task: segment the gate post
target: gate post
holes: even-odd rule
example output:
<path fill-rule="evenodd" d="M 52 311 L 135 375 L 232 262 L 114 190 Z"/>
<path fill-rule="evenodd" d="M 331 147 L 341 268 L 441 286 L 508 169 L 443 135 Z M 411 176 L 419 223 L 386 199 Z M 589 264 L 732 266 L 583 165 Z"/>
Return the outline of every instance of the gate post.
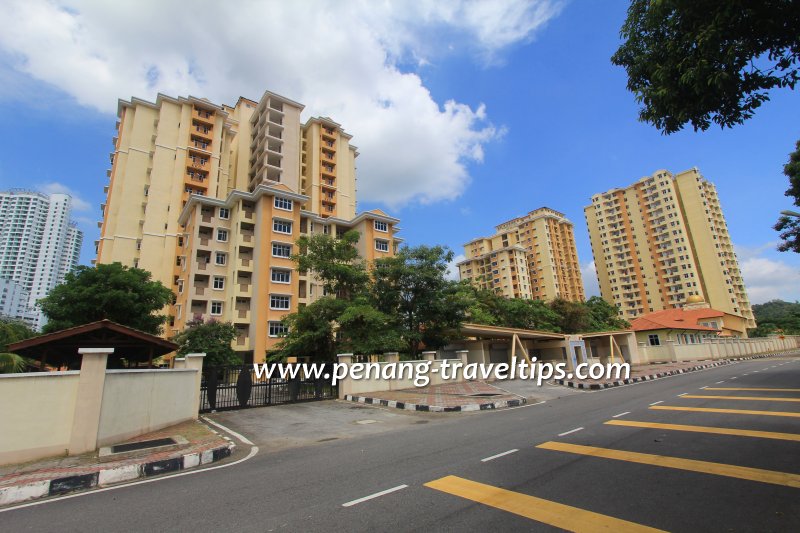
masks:
<path fill-rule="evenodd" d="M 199 415 L 201 394 L 202 371 L 204 358 L 207 355 L 204 353 L 196 353 L 192 354 L 186 354 L 185 363 L 186 368 L 196 370 L 195 383 L 195 394 L 193 401 L 195 406 L 193 419 L 197 419 Z"/>

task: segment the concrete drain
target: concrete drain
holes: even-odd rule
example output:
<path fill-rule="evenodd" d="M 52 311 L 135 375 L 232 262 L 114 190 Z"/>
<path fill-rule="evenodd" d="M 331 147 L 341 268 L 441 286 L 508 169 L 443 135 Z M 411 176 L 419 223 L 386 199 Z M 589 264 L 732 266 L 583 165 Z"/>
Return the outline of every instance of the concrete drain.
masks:
<path fill-rule="evenodd" d="M 501 396 L 501 394 L 499 393 L 474 393 L 476 394 L 471 394 L 467 396 L 474 397 L 492 397 Z"/>

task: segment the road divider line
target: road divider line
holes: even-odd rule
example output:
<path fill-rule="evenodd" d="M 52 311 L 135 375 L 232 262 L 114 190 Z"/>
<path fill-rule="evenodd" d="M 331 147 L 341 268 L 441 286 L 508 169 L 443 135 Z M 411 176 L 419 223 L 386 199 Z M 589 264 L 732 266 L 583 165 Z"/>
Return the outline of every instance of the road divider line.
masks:
<path fill-rule="evenodd" d="M 719 384 L 724 383 L 724 380 L 716 382 L 716 384 Z"/>
<path fill-rule="evenodd" d="M 481 462 L 487 462 L 504 456 L 512 454 L 519 451 L 518 449 L 512 449 L 505 452 L 504 452 L 491 456 L 481 459 Z"/>
<path fill-rule="evenodd" d="M 426 487 L 475 502 L 562 529 L 572 531 L 655 532 L 660 530 L 632 522 L 516 492 L 454 476 L 448 476 L 423 484 Z"/>
<path fill-rule="evenodd" d="M 682 395 L 683 398 L 698 399 L 721 399 L 728 400 L 751 401 L 765 401 L 788 402 L 800 403 L 800 398 L 772 397 L 763 397 L 741 396 L 729 396 L 707 395 L 690 395 Z"/>
<path fill-rule="evenodd" d="M 794 388 L 751 388 L 745 387 L 741 388 L 725 387 L 709 387 L 705 390 L 732 391 L 755 391 L 778 392 L 800 392 L 800 389 Z"/>
<path fill-rule="evenodd" d="M 800 488 L 800 475 L 796 474 L 711 462 L 635 452 L 556 442 L 551 441 L 540 444 L 537 448 L 634 463 L 708 474 L 795 488 Z"/>
<path fill-rule="evenodd" d="M 573 429 L 563 433 L 558 434 L 559 437 L 561 437 L 580 431 L 584 429 L 583 427 L 579 427 L 574 429 Z"/>
<path fill-rule="evenodd" d="M 704 412 L 728 414 L 739 414 L 765 416 L 792 417 L 800 418 L 800 413 L 794 412 L 763 411 L 757 410 L 745 410 L 729 409 L 715 408 L 693 407 L 669 406 L 653 406 L 649 409 L 664 410 L 668 410 L 694 412 Z"/>
<path fill-rule="evenodd" d="M 663 403 L 663 400 L 659 401 L 658 401 L 648 404 L 651 406 L 657 405 Z"/>
<path fill-rule="evenodd" d="M 655 429 L 659 429 L 690 432 L 750 437 L 792 441 L 800 442 L 800 434 L 761 431 L 714 427 L 688 425 L 659 423 L 634 421 L 626 420 L 611 420 L 604 423 L 609 425 Z"/>
<path fill-rule="evenodd" d="M 363 497 L 342 504 L 342 507 L 349 507 L 382 496 L 404 489 L 408 487 L 408 485 L 404 484 L 398 486 Z"/>
<path fill-rule="evenodd" d="M 616 415 L 613 415 L 612 418 L 618 418 L 631 413 L 628 411 L 627 411 L 626 412 L 620 413 Z"/>

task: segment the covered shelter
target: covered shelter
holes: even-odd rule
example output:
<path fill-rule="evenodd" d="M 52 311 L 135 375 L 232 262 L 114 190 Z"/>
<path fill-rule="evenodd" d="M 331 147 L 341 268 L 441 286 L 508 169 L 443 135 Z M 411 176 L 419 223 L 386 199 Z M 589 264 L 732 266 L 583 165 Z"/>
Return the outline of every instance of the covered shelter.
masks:
<path fill-rule="evenodd" d="M 580 336 L 584 344 L 584 348 L 588 358 L 594 358 L 598 359 L 603 363 L 618 362 L 639 363 L 639 357 L 635 331 L 629 330 L 613 330 L 600 332 L 582 333 Z"/>
<path fill-rule="evenodd" d="M 8 345 L 8 351 L 35 360 L 42 371 L 48 366 L 58 368 L 80 369 L 82 355 L 77 351 L 82 348 L 114 348 L 114 353 L 108 357 L 108 368 L 126 368 L 144 366 L 151 368 L 155 358 L 177 351 L 178 345 L 165 339 L 105 319 L 90 323 L 35 337 Z"/>
<path fill-rule="evenodd" d="M 577 336 L 560 333 L 519 328 L 512 328 L 469 323 L 463 323 L 459 331 L 467 340 L 454 343 L 444 349 L 445 354 L 461 350 L 468 350 L 468 363 L 511 363 L 514 357 L 529 362 L 533 356 L 540 361 L 566 361 L 571 368 L 576 364 L 583 361 L 582 344 Z"/>

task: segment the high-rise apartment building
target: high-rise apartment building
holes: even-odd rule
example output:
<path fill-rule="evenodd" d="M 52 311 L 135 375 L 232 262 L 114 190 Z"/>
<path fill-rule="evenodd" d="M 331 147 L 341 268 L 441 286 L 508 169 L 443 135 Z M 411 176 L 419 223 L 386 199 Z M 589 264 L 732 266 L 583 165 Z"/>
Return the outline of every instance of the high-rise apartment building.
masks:
<path fill-rule="evenodd" d="M 745 318 L 748 328 L 756 327 L 752 311 L 715 187 L 694 168 L 674 175 L 666 170 L 660 170 L 628 187 L 594 195 L 585 212 L 602 298 L 619 308 L 620 317 L 629 319 L 658 310 L 682 307 L 690 296 L 700 297 L 714 309 Z"/>
<path fill-rule="evenodd" d="M 479 288 L 492 290 L 508 298 L 515 298 L 549 300 L 560 298 L 575 301 L 584 301 L 584 292 L 574 239 L 573 224 L 560 212 L 544 207 L 496 226 L 496 235 L 476 239 L 464 245 L 466 259 L 458 264 L 460 279 L 469 281 Z"/>
<path fill-rule="evenodd" d="M 233 323 L 238 333 L 233 346 L 248 359 L 261 360 L 285 330 L 282 317 L 324 294 L 313 274 L 297 272 L 289 256 L 297 252 L 294 242 L 302 235 L 318 233 L 338 235 L 352 228 L 360 232 L 359 250 L 366 260 L 393 255 L 399 239 L 395 236 L 398 220 L 376 210 L 356 215 L 356 150 L 342 126 L 327 117 L 314 117 L 301 124 L 303 105 L 268 91 L 258 102 L 242 98 L 233 106 L 217 105 L 203 99 L 159 96 L 154 104 L 140 100 L 121 101 L 112 161 L 97 250 L 97 263 L 119 262 L 145 269 L 178 295 L 170 312 L 175 319 L 166 334 L 178 333 L 191 320 L 213 318 Z"/>
<path fill-rule="evenodd" d="M 37 301 L 45 296 L 54 287 L 63 282 L 65 275 L 78 264 L 83 234 L 71 221 L 71 197 L 65 194 L 52 194 L 48 196 L 30 191 L 12 190 L 0 193 L 0 278 L 15 282 L 27 295 L 27 309 L 23 318 L 38 330 L 45 324 L 45 318 L 39 309 L 35 307 Z"/>

